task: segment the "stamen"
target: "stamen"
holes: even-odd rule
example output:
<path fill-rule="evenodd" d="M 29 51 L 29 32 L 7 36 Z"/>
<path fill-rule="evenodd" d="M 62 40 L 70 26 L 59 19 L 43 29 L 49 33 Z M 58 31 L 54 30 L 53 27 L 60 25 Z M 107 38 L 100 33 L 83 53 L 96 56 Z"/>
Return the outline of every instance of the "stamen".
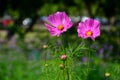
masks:
<path fill-rule="evenodd" d="M 92 31 L 89 30 L 86 32 L 86 36 L 92 36 L 93 32 L 92 34 Z"/>
<path fill-rule="evenodd" d="M 61 24 L 62 25 L 58 25 L 58 30 L 62 31 L 64 28 L 65 27 Z"/>

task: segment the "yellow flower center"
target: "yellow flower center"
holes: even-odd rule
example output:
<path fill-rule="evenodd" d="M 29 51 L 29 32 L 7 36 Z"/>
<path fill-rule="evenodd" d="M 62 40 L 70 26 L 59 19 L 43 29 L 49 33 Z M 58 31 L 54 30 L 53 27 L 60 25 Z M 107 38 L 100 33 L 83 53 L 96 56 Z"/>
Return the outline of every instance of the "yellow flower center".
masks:
<path fill-rule="evenodd" d="M 62 25 L 58 25 L 58 30 L 62 31 L 64 28 L 65 27 L 61 24 Z"/>
<path fill-rule="evenodd" d="M 90 30 L 86 32 L 86 36 L 92 36 L 93 32 L 92 34 L 92 30 L 91 32 Z"/>

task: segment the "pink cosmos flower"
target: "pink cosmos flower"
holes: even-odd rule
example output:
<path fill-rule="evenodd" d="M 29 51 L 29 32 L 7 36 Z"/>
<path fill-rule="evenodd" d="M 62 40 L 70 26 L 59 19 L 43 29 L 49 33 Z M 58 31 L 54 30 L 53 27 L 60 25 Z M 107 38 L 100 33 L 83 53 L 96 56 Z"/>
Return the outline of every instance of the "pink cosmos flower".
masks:
<path fill-rule="evenodd" d="M 80 22 L 78 26 L 77 33 L 78 31 L 78 36 L 84 38 L 82 39 L 91 38 L 93 40 L 95 40 L 96 37 L 100 36 L 100 22 L 96 20 L 88 18 L 88 20 L 87 18 L 84 22 Z"/>
<path fill-rule="evenodd" d="M 65 12 L 57 12 L 53 14 L 48 16 L 48 23 L 45 23 L 46 28 L 47 28 L 52 36 L 60 36 L 61 34 L 61 33 L 65 32 L 70 28 L 72 27 L 72 23 L 71 19 L 67 16 Z"/>

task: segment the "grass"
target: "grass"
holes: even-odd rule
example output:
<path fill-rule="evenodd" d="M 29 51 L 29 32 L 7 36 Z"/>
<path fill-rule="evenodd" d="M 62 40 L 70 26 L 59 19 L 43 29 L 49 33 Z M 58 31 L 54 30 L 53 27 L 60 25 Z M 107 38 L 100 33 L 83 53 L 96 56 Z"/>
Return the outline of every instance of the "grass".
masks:
<path fill-rule="evenodd" d="M 32 79 L 39 80 L 63 80 L 62 71 L 59 67 L 59 65 L 61 62 L 60 60 L 56 59 L 51 60 L 47 60 L 47 62 L 48 66 L 45 66 L 44 60 L 28 60 L 20 54 L 16 55 L 12 53 L 7 54 L 9 55 L 0 55 L 3 58 L 0 58 L 0 80 L 34 80 Z M 71 66 L 73 70 L 70 70 L 70 80 L 106 80 L 106 78 L 108 78 L 108 80 L 120 80 L 119 73 L 120 75 L 120 64 L 116 63 L 106 62 L 101 61 L 103 60 L 95 59 L 95 61 L 91 63 L 91 68 L 88 74 L 86 76 L 86 72 L 87 66 L 86 64 L 79 61 L 74 63 L 77 63 Z M 110 76 L 108 77 L 105 77 L 105 73 L 107 72 L 110 73 Z"/>

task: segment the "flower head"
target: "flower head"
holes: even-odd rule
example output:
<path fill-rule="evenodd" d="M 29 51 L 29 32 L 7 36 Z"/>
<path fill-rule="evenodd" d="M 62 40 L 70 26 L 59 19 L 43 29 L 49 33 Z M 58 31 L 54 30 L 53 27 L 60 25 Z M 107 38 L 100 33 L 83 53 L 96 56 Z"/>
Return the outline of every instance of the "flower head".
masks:
<path fill-rule="evenodd" d="M 45 23 L 46 28 L 47 28 L 52 36 L 60 36 L 61 34 L 61 33 L 65 32 L 70 28 L 72 27 L 72 22 L 70 18 L 69 18 L 65 12 L 57 12 L 51 15 L 49 15 L 47 19 L 48 19 L 48 23 Z"/>
<path fill-rule="evenodd" d="M 84 39 L 88 38 L 88 37 L 92 39 L 93 40 L 95 40 L 96 37 L 100 36 L 100 22 L 96 20 L 88 18 L 88 20 L 87 18 L 84 22 L 80 22 L 78 26 L 77 33 L 78 31 L 78 36 L 83 38 Z"/>

